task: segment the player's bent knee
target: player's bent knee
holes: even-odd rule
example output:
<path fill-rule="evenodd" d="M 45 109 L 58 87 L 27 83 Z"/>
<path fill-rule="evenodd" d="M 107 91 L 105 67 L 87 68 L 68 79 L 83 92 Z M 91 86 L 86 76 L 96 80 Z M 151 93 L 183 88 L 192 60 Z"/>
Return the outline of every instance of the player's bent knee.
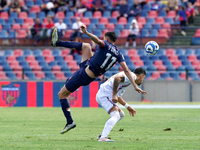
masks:
<path fill-rule="evenodd" d="M 120 118 L 122 118 L 126 115 L 125 114 L 122 109 L 119 113 L 120 114 Z"/>

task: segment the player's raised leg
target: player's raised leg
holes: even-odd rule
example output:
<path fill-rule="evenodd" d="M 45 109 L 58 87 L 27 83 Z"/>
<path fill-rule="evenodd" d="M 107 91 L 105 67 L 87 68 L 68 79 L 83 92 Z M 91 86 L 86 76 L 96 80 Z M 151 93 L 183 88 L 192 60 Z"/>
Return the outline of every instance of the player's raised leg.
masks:
<path fill-rule="evenodd" d="M 69 48 L 73 49 L 71 50 L 76 49 L 77 51 L 81 51 L 82 53 L 82 59 L 81 63 L 82 62 L 88 59 L 93 56 L 92 50 L 90 44 L 88 43 L 79 42 L 69 41 L 63 41 L 59 40 L 58 33 L 57 34 L 57 29 L 56 27 L 53 31 L 52 36 L 52 46 L 56 47 L 56 46 Z"/>
<path fill-rule="evenodd" d="M 61 90 L 60 90 L 58 94 L 62 109 L 63 112 L 65 117 L 66 117 L 67 123 L 63 130 L 59 133 L 63 134 L 76 127 L 76 123 L 73 120 L 71 116 L 70 107 L 69 100 L 68 102 L 67 98 L 70 94 L 71 92 L 66 89 L 65 85 L 64 85 Z"/>

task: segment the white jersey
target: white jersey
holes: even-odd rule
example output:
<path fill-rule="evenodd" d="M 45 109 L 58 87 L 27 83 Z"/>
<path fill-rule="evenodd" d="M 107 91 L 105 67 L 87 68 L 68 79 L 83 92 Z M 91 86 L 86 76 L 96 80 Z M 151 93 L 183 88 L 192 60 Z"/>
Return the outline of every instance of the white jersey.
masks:
<path fill-rule="evenodd" d="M 104 92 L 109 94 L 113 93 L 113 87 L 114 79 L 115 77 L 123 74 L 125 78 L 124 82 L 120 82 L 119 86 L 118 87 L 117 97 L 120 97 L 124 94 L 126 87 L 130 85 L 131 83 L 131 82 L 128 78 L 123 71 L 121 72 L 120 72 L 116 74 L 111 77 L 105 82 L 102 84 L 101 83 L 100 89 L 104 91 Z M 136 75 L 132 72 L 131 72 L 133 79 L 136 80 Z"/>

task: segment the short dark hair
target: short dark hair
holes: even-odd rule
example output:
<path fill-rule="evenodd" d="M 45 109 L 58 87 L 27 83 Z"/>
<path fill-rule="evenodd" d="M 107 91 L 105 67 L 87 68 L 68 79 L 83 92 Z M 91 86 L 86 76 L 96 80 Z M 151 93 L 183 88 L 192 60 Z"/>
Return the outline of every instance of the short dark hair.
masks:
<path fill-rule="evenodd" d="M 109 39 L 113 42 L 115 42 L 117 40 L 117 36 L 115 32 L 111 31 L 113 32 L 107 32 L 106 31 L 105 36 L 109 37 Z"/>
<path fill-rule="evenodd" d="M 142 74 L 146 75 L 146 71 L 142 68 L 136 68 L 134 71 L 135 74 L 140 75 Z"/>

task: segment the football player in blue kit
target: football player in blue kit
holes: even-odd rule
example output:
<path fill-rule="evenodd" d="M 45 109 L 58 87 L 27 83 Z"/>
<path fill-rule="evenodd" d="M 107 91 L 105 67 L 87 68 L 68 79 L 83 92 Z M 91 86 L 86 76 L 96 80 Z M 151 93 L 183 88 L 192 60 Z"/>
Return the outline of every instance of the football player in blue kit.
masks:
<path fill-rule="evenodd" d="M 123 56 L 119 50 L 114 44 L 117 38 L 117 36 L 115 32 L 109 32 L 105 33 L 104 40 L 100 40 L 97 36 L 92 34 L 87 31 L 86 27 L 83 23 L 80 27 L 83 33 L 87 34 L 90 38 L 92 40 L 97 44 L 99 45 L 99 49 L 96 51 L 94 55 L 93 55 L 90 44 L 89 43 L 85 43 L 70 41 L 61 41 L 58 36 L 57 29 L 55 28 L 52 34 L 52 46 L 58 46 L 70 48 L 75 49 L 82 52 L 82 59 L 80 65 L 79 63 L 80 69 L 75 72 L 71 77 L 66 80 L 65 84 L 61 89 L 58 94 L 58 95 L 65 118 L 66 116 L 67 123 L 63 130 L 59 133 L 63 134 L 76 127 L 76 125 L 71 116 L 70 109 L 70 105 L 67 99 L 68 96 L 77 89 L 81 86 L 84 86 L 89 84 L 93 81 L 99 76 L 103 74 L 108 70 L 117 62 L 119 62 L 124 72 L 129 79 L 133 85 L 136 91 L 140 93 L 146 94 L 146 92 L 139 88 L 136 84 L 131 74 L 131 72 L 127 66 Z"/>

